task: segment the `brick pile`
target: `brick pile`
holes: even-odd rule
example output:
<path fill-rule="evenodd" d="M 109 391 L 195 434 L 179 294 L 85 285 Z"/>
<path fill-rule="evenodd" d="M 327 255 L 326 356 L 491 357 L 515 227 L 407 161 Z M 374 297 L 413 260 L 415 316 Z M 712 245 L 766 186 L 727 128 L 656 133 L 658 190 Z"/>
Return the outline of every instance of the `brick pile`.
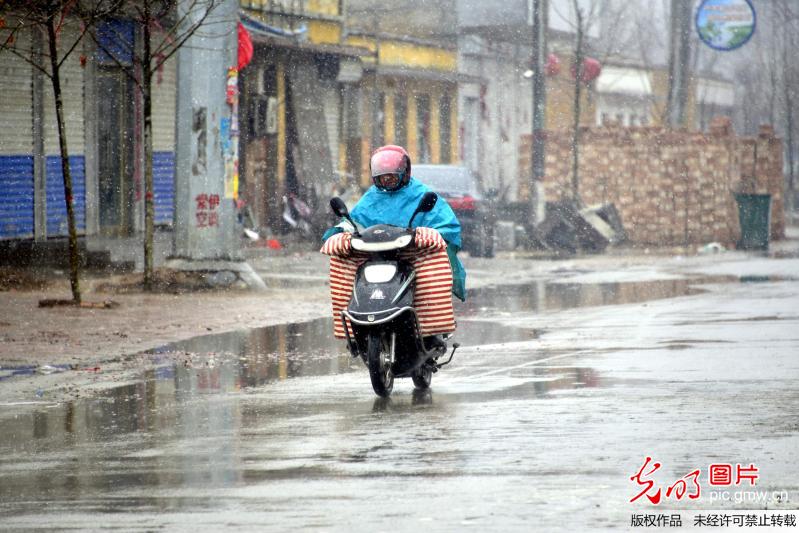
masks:
<path fill-rule="evenodd" d="M 763 126 L 755 138 L 735 137 L 728 117 L 718 117 L 713 123 L 708 134 L 656 127 L 622 127 L 614 125 L 581 129 L 579 172 L 579 194 L 584 205 L 614 203 L 632 243 L 643 245 L 701 244 L 716 241 L 731 246 L 741 236 L 734 193 L 772 194 L 771 239 L 784 238 L 782 144 L 771 127 Z M 546 132 L 546 159 L 544 188 L 547 201 L 556 201 L 572 197 L 570 133 L 565 131 Z M 520 151 L 520 175 L 527 176 L 530 172 L 530 136 L 523 136 Z M 528 195 L 526 180 L 521 180 L 520 198 Z"/>

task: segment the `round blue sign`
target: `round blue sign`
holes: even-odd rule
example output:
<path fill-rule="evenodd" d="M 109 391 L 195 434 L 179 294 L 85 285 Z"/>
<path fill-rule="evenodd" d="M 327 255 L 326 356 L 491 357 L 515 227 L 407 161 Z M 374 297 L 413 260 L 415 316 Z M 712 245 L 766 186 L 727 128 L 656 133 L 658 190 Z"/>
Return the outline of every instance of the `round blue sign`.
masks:
<path fill-rule="evenodd" d="M 749 0 L 703 0 L 697 11 L 695 21 L 697 33 L 703 42 L 714 49 L 722 51 L 728 51 L 736 49 L 744 45 L 754 33 L 756 24 L 756 16 L 754 8 Z"/>

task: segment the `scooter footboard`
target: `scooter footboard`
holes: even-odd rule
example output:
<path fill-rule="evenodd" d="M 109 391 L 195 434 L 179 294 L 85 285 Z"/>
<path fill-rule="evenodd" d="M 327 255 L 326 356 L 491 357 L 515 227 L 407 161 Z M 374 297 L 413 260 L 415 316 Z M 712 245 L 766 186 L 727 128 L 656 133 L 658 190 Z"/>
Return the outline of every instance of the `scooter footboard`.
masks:
<path fill-rule="evenodd" d="M 355 318 L 346 310 L 341 312 L 342 322 L 351 324 L 352 332 L 350 332 L 350 327 L 344 327 L 348 349 L 353 357 L 366 357 L 366 341 L 368 334 L 377 328 L 397 332 L 405 347 L 404 351 L 413 351 L 410 358 L 415 359 L 416 354 L 425 354 L 433 358 L 441 355 L 435 351 L 429 351 L 425 348 L 421 332 L 421 328 L 416 310 L 411 307 L 407 307 L 381 320 L 375 319 L 369 322 L 369 316 L 365 322 L 360 318 Z"/>

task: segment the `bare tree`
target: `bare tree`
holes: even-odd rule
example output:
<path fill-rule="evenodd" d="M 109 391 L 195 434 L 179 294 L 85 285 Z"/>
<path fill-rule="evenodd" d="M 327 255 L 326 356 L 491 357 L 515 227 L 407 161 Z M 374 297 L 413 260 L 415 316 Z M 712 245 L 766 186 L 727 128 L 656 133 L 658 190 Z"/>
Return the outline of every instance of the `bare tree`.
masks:
<path fill-rule="evenodd" d="M 145 204 L 144 245 L 144 289 L 151 290 L 153 282 L 154 205 L 152 101 L 152 83 L 156 73 L 204 24 L 208 16 L 219 4 L 221 0 L 193 0 L 181 3 L 185 11 L 178 9 L 178 0 L 123 0 L 114 13 L 109 13 L 108 17 L 124 17 L 133 22 L 141 30 L 141 47 L 137 47 L 135 42 L 131 42 L 121 34 L 114 35 L 113 27 L 104 26 L 115 38 L 115 45 L 124 48 L 127 56 L 133 58 L 133 69 L 127 68 L 105 40 L 100 38 L 98 31 L 99 25 L 89 26 L 89 34 L 97 46 L 133 81 L 142 98 L 141 115 L 140 119 L 143 124 L 144 152 L 144 200 Z"/>
<path fill-rule="evenodd" d="M 575 30 L 574 67 L 574 79 L 573 121 L 571 147 L 572 155 L 572 198 L 577 205 L 580 205 L 579 187 L 579 148 L 581 104 L 581 96 L 584 73 L 584 59 L 585 55 L 583 46 L 585 29 L 584 22 L 584 14 L 581 7 L 578 4 L 577 0 L 573 0 L 576 26 Z"/>
<path fill-rule="evenodd" d="M 584 0 L 571 0 L 570 11 L 569 15 L 562 13 L 555 6 L 554 11 L 564 20 L 568 21 L 574 32 L 574 41 L 572 70 L 574 78 L 574 88 L 572 110 L 572 129 L 571 146 L 572 162 L 571 166 L 572 188 L 572 198 L 579 206 L 581 202 L 579 192 L 579 159 L 580 137 L 580 123 L 582 112 L 583 89 L 585 82 L 585 62 L 587 47 L 587 41 L 586 37 L 594 24 L 599 22 L 598 14 L 600 7 L 599 2 L 592 2 L 588 3 Z M 617 23 L 621 20 L 621 16 L 614 15 L 610 18 Z"/>
<path fill-rule="evenodd" d="M 53 91 L 65 201 L 67 213 L 70 284 L 73 304 L 81 304 L 80 273 L 80 256 L 78 248 L 74 203 L 72 175 L 70 166 L 67 134 L 65 124 L 62 88 L 62 67 L 71 54 L 77 49 L 87 32 L 99 18 L 116 7 L 117 2 L 111 1 L 80 2 L 76 0 L 44 0 L 33 2 L 22 0 L 6 0 L 2 5 L 3 14 L 2 25 L 6 31 L 0 51 L 13 54 L 29 63 L 50 81 Z M 76 26 L 76 18 L 72 15 L 82 13 L 82 23 L 75 35 L 68 35 L 67 29 Z M 19 44 L 18 37 L 30 31 L 30 47 L 26 48 Z M 40 45 L 46 42 L 46 50 Z"/>

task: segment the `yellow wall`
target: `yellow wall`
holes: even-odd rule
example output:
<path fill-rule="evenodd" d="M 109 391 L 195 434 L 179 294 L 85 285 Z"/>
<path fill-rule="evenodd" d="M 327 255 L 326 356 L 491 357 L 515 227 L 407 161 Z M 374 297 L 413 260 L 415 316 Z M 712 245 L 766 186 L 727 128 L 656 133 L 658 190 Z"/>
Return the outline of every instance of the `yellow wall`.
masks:
<path fill-rule="evenodd" d="M 286 170 L 286 110 L 285 99 L 286 95 L 285 78 L 285 71 L 283 63 L 279 62 L 277 65 L 277 97 L 278 101 L 277 118 L 277 125 L 278 129 L 277 138 L 277 180 L 281 185 L 285 182 Z"/>
<path fill-rule="evenodd" d="M 413 67 L 455 72 L 457 68 L 457 55 L 454 51 L 433 47 L 395 41 L 380 41 L 379 61 L 381 65 Z"/>
<path fill-rule="evenodd" d="M 417 145 L 418 141 L 417 136 L 417 115 L 416 100 L 412 97 L 412 93 L 402 96 L 407 98 L 408 103 L 407 108 L 408 112 L 407 129 L 407 143 L 409 145 L 404 148 L 409 152 L 412 161 L 418 161 Z"/>
<path fill-rule="evenodd" d="M 305 12 L 307 13 L 328 16 L 336 16 L 340 15 L 339 10 L 339 0 L 306 0 L 305 7 Z"/>
<path fill-rule="evenodd" d="M 341 25 L 337 22 L 317 20 L 310 20 L 308 23 L 308 37 L 309 41 L 315 44 L 339 44 L 341 39 Z"/>
<path fill-rule="evenodd" d="M 346 44 L 361 47 L 375 53 L 379 49 L 379 64 L 386 66 L 400 66 L 453 72 L 457 71 L 457 55 L 456 51 L 430 45 L 423 45 L 382 38 L 378 41 L 372 36 L 354 35 L 347 38 Z M 362 58 L 366 62 L 374 62 L 373 58 Z"/>

